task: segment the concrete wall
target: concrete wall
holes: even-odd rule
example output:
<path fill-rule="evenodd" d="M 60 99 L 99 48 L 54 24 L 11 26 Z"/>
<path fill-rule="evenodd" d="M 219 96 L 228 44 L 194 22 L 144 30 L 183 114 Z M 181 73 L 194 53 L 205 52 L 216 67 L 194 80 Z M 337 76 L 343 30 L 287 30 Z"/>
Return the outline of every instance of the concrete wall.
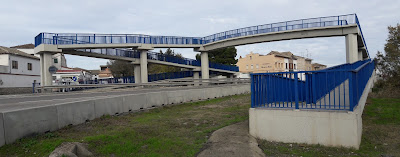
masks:
<path fill-rule="evenodd" d="M 0 65 L 0 73 L 9 73 L 10 71 L 10 67 L 8 66 Z"/>
<path fill-rule="evenodd" d="M 0 65 L 7 66 L 11 65 L 9 63 L 9 56 L 11 55 L 7 54 L 0 54 Z"/>
<path fill-rule="evenodd" d="M 12 143 L 21 138 L 34 134 L 38 134 L 59 129 L 69 125 L 77 125 L 93 119 L 98 118 L 104 115 L 113 115 L 128 112 L 137 111 L 143 109 L 171 104 L 176 104 L 186 102 L 209 99 L 225 96 L 246 93 L 250 92 L 250 84 L 241 84 L 239 85 L 211 86 L 207 88 L 191 89 L 178 89 L 174 91 L 167 91 L 153 92 L 138 94 L 122 95 L 110 97 L 96 97 L 84 100 L 58 104 L 54 104 L 35 108 L 29 108 L 18 110 L 1 111 L 0 116 L 0 146 Z"/>
<path fill-rule="evenodd" d="M 13 74 L 17 74 L 34 75 L 40 75 L 40 60 L 36 59 L 35 59 L 24 57 L 12 55 L 10 55 L 9 58 L 9 66 L 12 67 L 12 62 L 13 60 L 18 62 L 18 69 L 12 69 L 11 67 L 11 73 Z M 32 65 L 32 70 L 28 70 L 28 63 L 31 63 Z"/>
<path fill-rule="evenodd" d="M 18 87 L 32 87 L 32 83 L 34 82 L 35 79 L 37 82 L 40 82 L 40 76 L 28 76 L 22 75 L 4 74 L 0 74 L 0 88 Z"/>
<path fill-rule="evenodd" d="M 12 55 L 6 55 L 2 54 L 4 55 L 0 55 L 0 64 L 1 62 L 0 71 L 0 88 L 15 87 L 32 87 L 32 83 L 33 83 L 35 79 L 37 82 L 40 82 L 40 62 L 39 60 L 30 58 Z M 12 61 L 17 61 L 18 63 L 18 69 L 12 69 L 11 66 Z M 32 63 L 32 70 L 28 70 L 28 63 Z"/>
<path fill-rule="evenodd" d="M 343 111 L 305 110 L 290 110 L 278 109 L 256 108 L 251 108 L 249 111 L 249 130 L 251 135 L 257 138 L 273 141 L 289 143 L 296 143 L 319 144 L 329 146 L 337 146 L 352 147 L 358 149 L 361 143 L 362 125 L 362 114 L 368 94 L 373 85 L 375 72 L 367 84 L 367 85 L 357 106 L 353 112 Z"/>

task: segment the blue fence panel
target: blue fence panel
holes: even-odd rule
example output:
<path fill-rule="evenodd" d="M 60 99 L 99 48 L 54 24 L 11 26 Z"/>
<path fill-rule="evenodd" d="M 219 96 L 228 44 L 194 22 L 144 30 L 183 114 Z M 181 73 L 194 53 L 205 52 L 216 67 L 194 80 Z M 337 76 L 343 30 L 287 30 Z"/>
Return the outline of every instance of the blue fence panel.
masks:
<path fill-rule="evenodd" d="M 316 109 L 339 110 L 348 110 L 352 111 L 357 105 L 368 81 L 371 76 L 374 69 L 374 62 L 370 60 L 359 61 L 352 64 L 344 64 L 318 71 L 283 72 L 275 73 L 252 74 L 251 77 L 252 103 L 252 107 L 284 108 L 297 109 Z"/>

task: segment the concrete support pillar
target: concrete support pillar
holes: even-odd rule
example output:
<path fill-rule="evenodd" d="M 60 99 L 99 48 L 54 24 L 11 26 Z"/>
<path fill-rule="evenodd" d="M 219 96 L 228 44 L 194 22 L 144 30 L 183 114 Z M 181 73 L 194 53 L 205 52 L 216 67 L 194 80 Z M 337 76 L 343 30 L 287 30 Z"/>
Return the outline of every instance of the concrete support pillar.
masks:
<path fill-rule="evenodd" d="M 199 86 L 199 83 L 197 82 L 199 82 L 198 78 L 199 80 L 199 73 L 201 72 L 197 71 L 194 71 L 193 74 L 193 78 L 195 83 L 194 86 Z"/>
<path fill-rule="evenodd" d="M 146 50 L 142 50 L 140 54 L 140 67 L 141 79 L 141 83 L 147 83 L 148 81 L 148 74 L 147 63 L 148 65 L 147 56 L 147 52 Z"/>
<path fill-rule="evenodd" d="M 141 83 L 141 66 L 139 65 L 134 65 L 134 69 L 135 83 Z"/>
<path fill-rule="evenodd" d="M 52 76 L 50 72 L 49 73 L 49 68 L 52 64 L 52 54 L 47 52 L 44 52 L 40 54 L 40 58 L 41 74 L 41 85 L 44 86 L 48 86 L 52 85 Z"/>
<path fill-rule="evenodd" d="M 360 48 L 358 51 L 358 60 L 363 60 L 363 52 Z"/>
<path fill-rule="evenodd" d="M 346 63 L 353 63 L 359 60 L 358 50 L 357 35 L 355 34 L 349 34 L 345 36 L 346 44 Z"/>
<path fill-rule="evenodd" d="M 201 65 L 202 79 L 209 79 L 209 65 L 208 52 L 201 52 Z"/>

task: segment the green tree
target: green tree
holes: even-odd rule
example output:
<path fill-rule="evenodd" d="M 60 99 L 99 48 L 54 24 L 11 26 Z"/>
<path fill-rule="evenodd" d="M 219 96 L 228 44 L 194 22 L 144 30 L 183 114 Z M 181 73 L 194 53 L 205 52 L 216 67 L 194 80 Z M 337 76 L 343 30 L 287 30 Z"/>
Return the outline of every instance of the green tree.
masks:
<path fill-rule="evenodd" d="M 134 65 L 129 62 L 117 60 L 110 60 L 107 64 L 110 69 L 111 72 L 114 77 L 118 77 L 133 76 L 134 74 Z"/>
<path fill-rule="evenodd" d="M 378 51 L 377 55 L 375 59 L 377 63 L 377 68 L 383 79 L 385 86 L 396 87 L 400 87 L 400 24 L 396 24 L 398 25 L 393 27 L 391 26 L 388 27 L 389 33 L 384 49 L 385 53 L 383 54 L 384 53 Z"/>
<path fill-rule="evenodd" d="M 230 46 L 232 47 L 228 47 L 214 50 L 208 52 L 209 61 L 212 62 L 224 64 L 229 65 L 234 65 L 237 63 L 237 59 L 234 58 L 237 56 L 237 51 L 235 47 L 234 46 Z M 196 54 L 196 60 L 201 60 L 201 58 L 200 54 Z"/>

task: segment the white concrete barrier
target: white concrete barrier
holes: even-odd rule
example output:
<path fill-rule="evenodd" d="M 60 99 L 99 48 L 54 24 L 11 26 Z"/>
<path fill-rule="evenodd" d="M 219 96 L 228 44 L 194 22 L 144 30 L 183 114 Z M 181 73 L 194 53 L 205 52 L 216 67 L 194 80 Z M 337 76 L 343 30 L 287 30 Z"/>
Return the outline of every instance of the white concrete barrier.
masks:
<path fill-rule="evenodd" d="M 54 131 L 69 125 L 75 125 L 106 115 L 114 115 L 117 113 L 122 113 L 132 111 L 136 111 L 147 108 L 160 106 L 174 103 L 175 104 L 186 102 L 202 100 L 210 98 L 232 95 L 241 93 L 239 89 L 246 89 L 248 93 L 250 90 L 250 84 L 244 85 L 220 86 L 195 89 L 187 89 L 172 91 L 168 91 L 152 92 L 139 94 L 123 95 L 108 97 L 95 97 L 80 101 L 76 101 L 65 103 L 56 104 L 34 108 L 26 108 L 19 110 L 4 111 L 0 113 L 0 146 L 12 143 L 18 139 L 34 134 L 44 133 L 48 131 Z"/>
<path fill-rule="evenodd" d="M 167 105 L 168 103 L 168 98 L 166 92 L 151 92 L 146 95 L 147 101 L 146 109 L 147 108 L 154 107 L 158 107 L 163 105 Z"/>
<path fill-rule="evenodd" d="M 6 143 L 5 140 L 4 126 L 3 113 L 0 113 L 0 146 L 4 145 Z"/>
<path fill-rule="evenodd" d="M 123 103 L 123 99 L 119 96 L 116 97 L 109 97 L 101 99 L 98 99 L 94 100 L 94 103 L 95 117 L 98 118 L 104 115 L 113 115 L 129 111 L 128 107 L 129 106 Z"/>
<path fill-rule="evenodd" d="M 123 104 L 126 106 L 128 106 L 128 110 L 135 111 L 142 109 L 147 108 L 147 94 L 135 94 L 133 95 L 127 95 L 123 96 Z"/>
<path fill-rule="evenodd" d="M 58 122 L 59 128 L 62 128 L 66 126 L 71 124 L 74 125 L 80 124 L 86 122 L 87 120 L 91 120 L 95 119 L 95 117 L 94 100 L 86 100 L 84 101 L 79 101 L 60 104 L 55 105 L 57 110 L 58 118 Z"/>
<path fill-rule="evenodd" d="M 36 134 L 44 133 L 48 131 L 54 131 L 58 129 L 57 111 L 56 107 L 52 105 L 53 106 L 45 106 L 34 108 L 27 108 L 19 110 L 9 111 L 3 112 L 4 128 L 5 142 L 8 144 L 12 143 L 18 139 L 29 135 Z"/>
<path fill-rule="evenodd" d="M 184 91 L 180 90 L 182 91 L 174 91 L 166 92 L 168 99 L 168 104 L 177 104 L 185 102 L 185 98 Z"/>

